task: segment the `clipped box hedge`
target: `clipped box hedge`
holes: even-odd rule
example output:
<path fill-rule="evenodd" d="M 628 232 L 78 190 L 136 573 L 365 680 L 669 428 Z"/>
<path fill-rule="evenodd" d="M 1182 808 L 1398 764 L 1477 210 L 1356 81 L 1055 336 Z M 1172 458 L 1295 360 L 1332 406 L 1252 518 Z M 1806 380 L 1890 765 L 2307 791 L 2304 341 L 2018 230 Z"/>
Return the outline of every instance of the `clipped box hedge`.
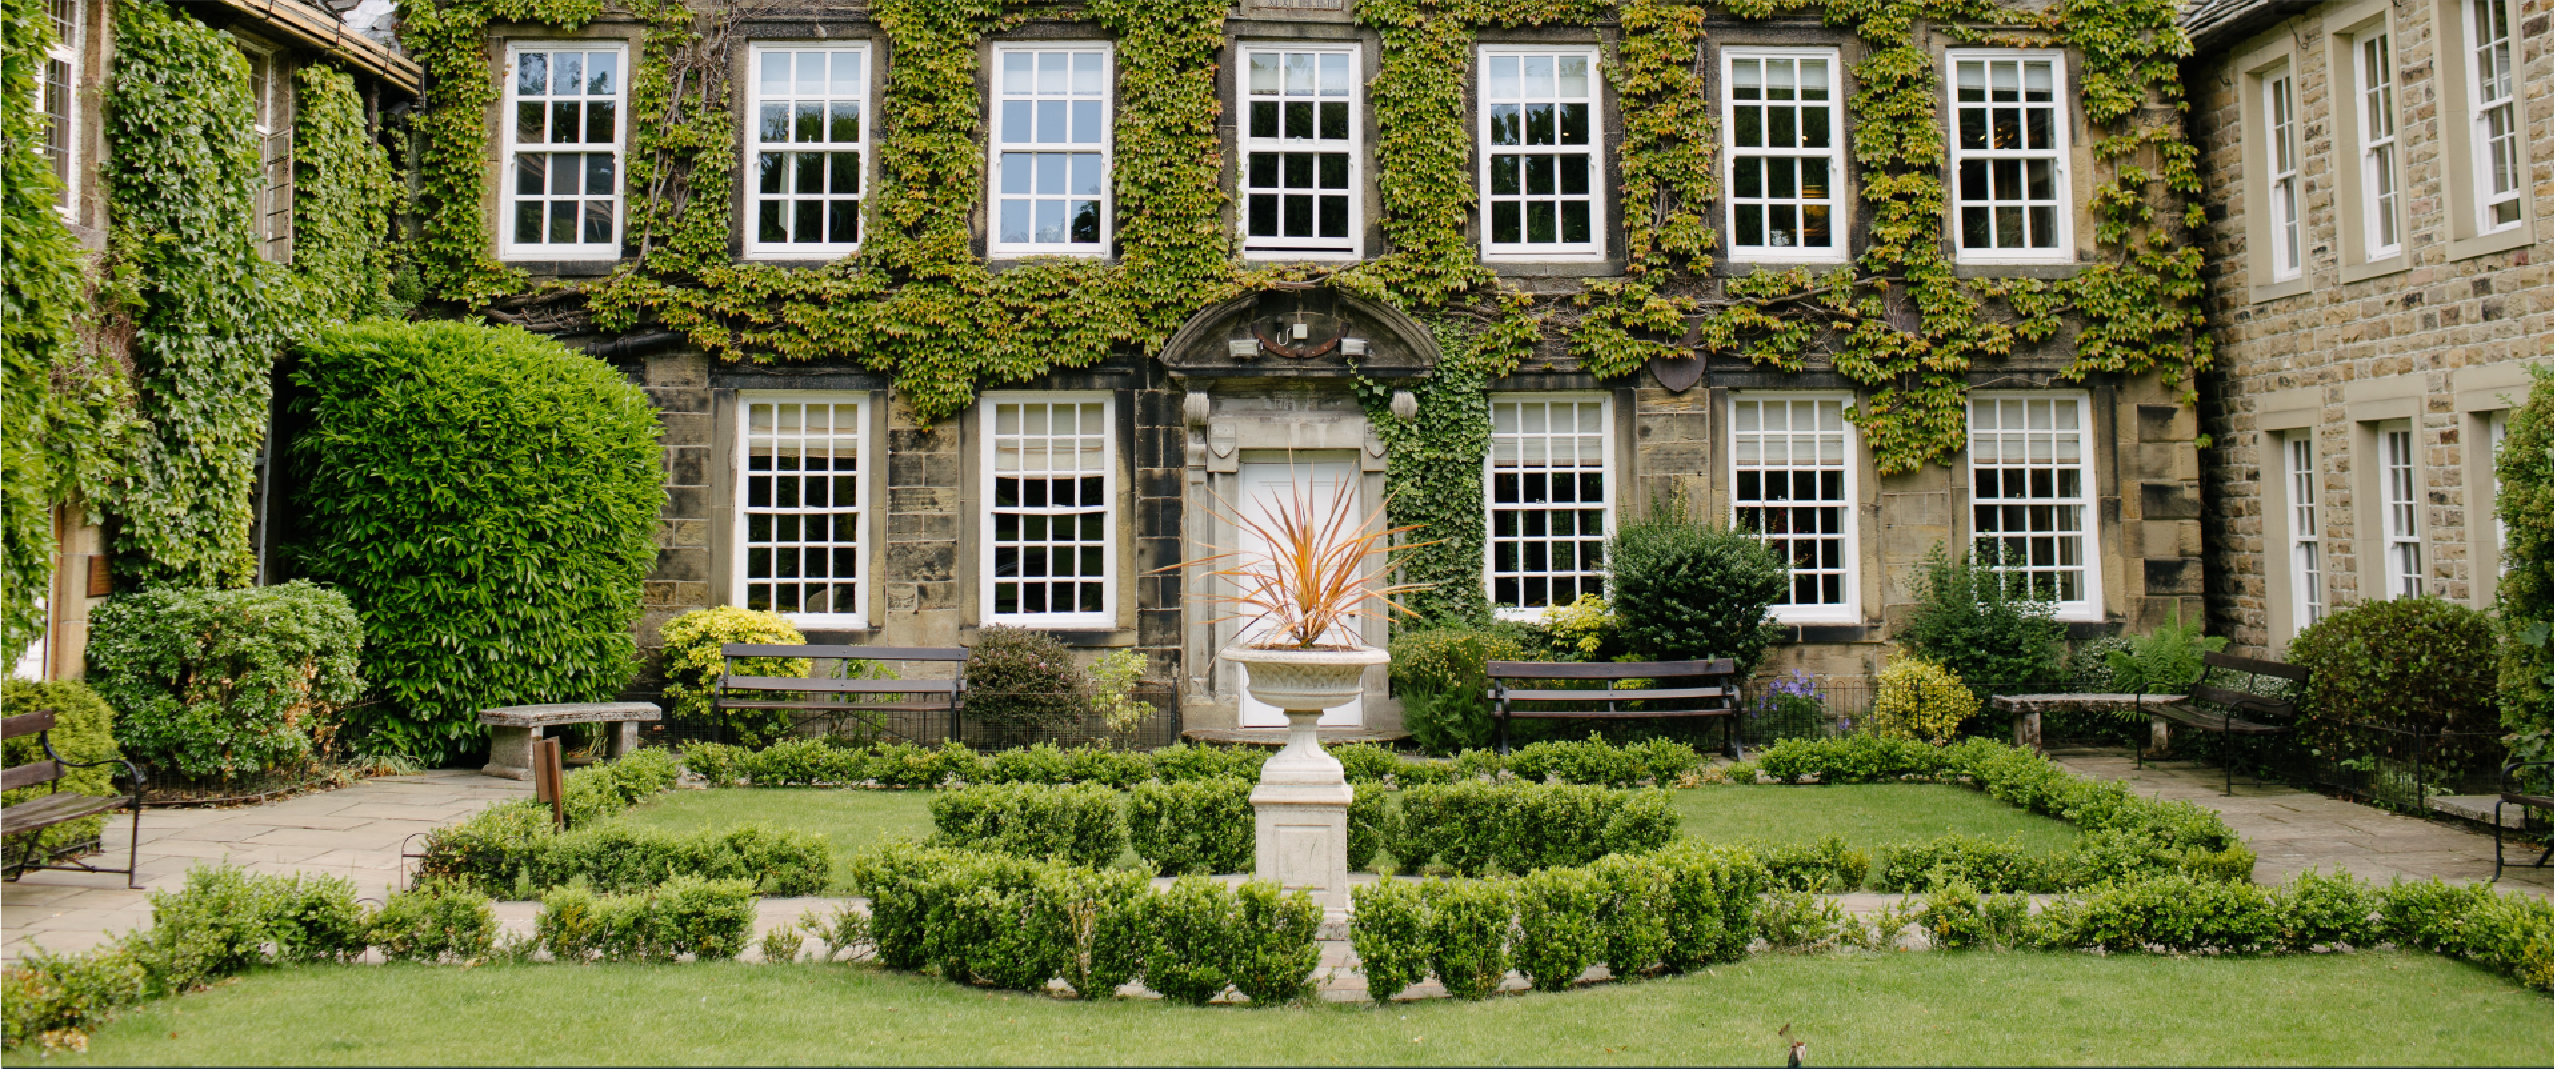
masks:
<path fill-rule="evenodd" d="M 1679 821 L 1663 790 L 1626 791 L 1584 786 L 1466 780 L 1449 784 L 1412 787 L 1399 792 L 1399 814 L 1386 848 L 1402 871 L 1415 871 L 1432 862 L 1444 864 L 1460 875 L 1477 876 L 1496 869 L 1517 875 L 1542 868 L 1582 866 L 1611 853 L 1642 853 L 1663 847 L 1675 838 Z"/>
<path fill-rule="evenodd" d="M 1127 823 L 1119 792 L 1101 785 L 1066 786 L 1020 783 L 974 787 L 937 793 L 929 802 L 936 831 L 931 844 L 1044 859 L 1055 859 L 1098 869 L 1114 863 L 1127 846 Z"/>

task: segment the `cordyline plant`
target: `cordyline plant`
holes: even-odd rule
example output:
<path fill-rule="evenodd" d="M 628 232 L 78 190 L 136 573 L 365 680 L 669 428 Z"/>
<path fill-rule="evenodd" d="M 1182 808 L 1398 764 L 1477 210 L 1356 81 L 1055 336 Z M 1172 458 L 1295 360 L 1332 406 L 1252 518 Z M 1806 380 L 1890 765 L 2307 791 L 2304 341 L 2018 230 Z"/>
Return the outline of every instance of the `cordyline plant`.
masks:
<path fill-rule="evenodd" d="M 1390 544 L 1392 537 L 1419 529 L 1420 525 L 1382 528 L 1390 498 L 1362 520 L 1351 523 L 1348 508 L 1354 485 L 1343 480 L 1335 491 L 1326 518 L 1316 512 L 1312 491 L 1299 480 L 1289 497 L 1257 517 L 1215 495 L 1223 511 L 1215 515 L 1270 547 L 1266 556 L 1229 550 L 1155 570 L 1166 571 L 1230 560 L 1237 562 L 1205 574 L 1232 580 L 1239 593 L 1195 596 L 1236 606 L 1240 610 L 1215 622 L 1239 618 L 1266 619 L 1276 625 L 1268 637 L 1286 640 L 1255 642 L 1255 648 L 1313 649 L 1331 629 L 1356 616 L 1368 601 L 1415 618 L 1416 613 L 1391 599 L 1394 595 L 1430 587 L 1425 583 L 1384 584 L 1390 555 L 1434 543 Z M 1368 571 L 1368 560 L 1385 557 L 1387 566 Z"/>

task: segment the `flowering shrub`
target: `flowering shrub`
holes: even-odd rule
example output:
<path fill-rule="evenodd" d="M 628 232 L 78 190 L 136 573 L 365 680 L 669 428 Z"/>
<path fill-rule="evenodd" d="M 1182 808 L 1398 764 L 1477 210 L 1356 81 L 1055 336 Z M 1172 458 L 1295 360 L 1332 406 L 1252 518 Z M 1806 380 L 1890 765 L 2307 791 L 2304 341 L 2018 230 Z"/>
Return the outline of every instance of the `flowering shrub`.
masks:
<path fill-rule="evenodd" d="M 1815 678 L 1800 669 L 1776 677 L 1763 686 L 1747 715 L 1752 740 L 1765 743 L 1787 738 L 1817 738 L 1826 735 L 1826 695 Z"/>
<path fill-rule="evenodd" d="M 1912 655 L 1901 655 L 1891 661 L 1878 677 L 1878 691 L 1866 725 L 1873 734 L 1894 738 L 1920 738 L 1939 744 L 1950 740 L 1961 723 L 1978 713 L 1979 699 L 1943 666 Z"/>

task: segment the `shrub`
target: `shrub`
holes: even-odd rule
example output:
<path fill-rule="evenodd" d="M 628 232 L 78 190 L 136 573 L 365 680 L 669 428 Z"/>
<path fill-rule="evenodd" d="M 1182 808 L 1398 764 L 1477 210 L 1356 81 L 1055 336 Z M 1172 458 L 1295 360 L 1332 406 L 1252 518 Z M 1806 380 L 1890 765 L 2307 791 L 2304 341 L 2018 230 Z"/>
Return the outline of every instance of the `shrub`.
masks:
<path fill-rule="evenodd" d="M 484 958 L 493 946 L 498 926 L 487 896 L 455 886 L 428 881 L 417 889 L 393 893 L 374 917 L 369 939 L 389 961 L 431 963 L 442 961 L 469 962 Z"/>
<path fill-rule="evenodd" d="M 0 971 L 0 1021 L 5 1021 L 5 1038 L 0 1040 L 0 1048 L 14 1050 L 31 1041 L 44 1046 L 48 1053 L 68 1038 L 75 1046 L 83 1036 L 106 1022 L 117 1009 L 141 1001 L 148 993 L 148 975 L 131 954 L 115 948 L 96 953 L 61 956 L 33 947 L 20 961 Z"/>
<path fill-rule="evenodd" d="M 2498 755 L 2494 633 L 2486 614 L 2435 597 L 2364 602 L 2338 611 L 2302 631 L 2288 646 L 2288 661 L 2309 671 L 2298 730 L 2301 739 L 2328 757 L 2343 760 L 2373 756 L 2409 761 L 2417 757 L 2436 766 L 2482 768 Z M 2406 732 L 2429 735 L 2425 745 Z"/>
<path fill-rule="evenodd" d="M 869 929 L 881 964 L 892 969 L 916 970 L 929 960 L 926 953 L 930 885 L 940 872 L 973 856 L 943 849 L 924 849 L 909 843 L 892 841 L 855 856 L 850 866 L 853 891 L 870 902 Z"/>
<path fill-rule="evenodd" d="M 642 749 L 612 760 L 567 773 L 561 781 L 562 806 L 572 827 L 581 827 L 626 809 L 640 800 L 673 789 L 679 779 L 680 767 L 674 756 L 665 750 Z"/>
<path fill-rule="evenodd" d="M 1102 870 L 1050 866 L 1039 887 L 1058 919 L 1063 933 L 1063 977 L 1082 999 L 1106 998 L 1142 971 L 1143 906 L 1149 894 L 1149 873 L 1135 870 Z"/>
<path fill-rule="evenodd" d="M 606 900 L 580 885 L 550 889 L 541 897 L 542 909 L 535 919 L 535 943 L 559 962 L 583 962 L 601 954 L 606 944 Z"/>
<path fill-rule="evenodd" d="M 1849 893 L 1860 889 L 1871 870 L 1871 859 L 1867 853 L 1849 848 L 1841 836 L 1831 833 L 1822 836 L 1815 844 L 1750 845 L 1748 849 L 1766 869 L 1771 886 L 1784 890 L 1817 893 Z"/>
<path fill-rule="evenodd" d="M 1236 888 L 1231 959 L 1226 971 L 1233 987 L 1256 1004 L 1277 1005 L 1308 997 L 1312 990 L 1310 979 L 1320 962 L 1319 932 L 1324 912 L 1309 893 L 1299 890 L 1289 894 L 1272 882 L 1253 879 Z"/>
<path fill-rule="evenodd" d="M 1082 670 L 1075 665 L 1071 651 L 1049 632 L 993 624 L 980 630 L 964 669 L 966 717 L 983 723 L 1013 728 L 1054 727 L 1078 724 L 1091 710 L 1088 682 Z"/>
<path fill-rule="evenodd" d="M 1935 890 L 1956 882 L 1986 892 L 2041 892 L 2055 890 L 2063 880 L 2053 861 L 2030 854 L 2018 840 L 2001 842 L 1955 833 L 1926 842 L 1894 846 L 1885 851 L 1875 885 L 1884 892 L 1915 892 Z"/>
<path fill-rule="evenodd" d="M 1749 532 L 1689 520 L 1679 508 L 1654 508 L 1650 517 L 1619 526 L 1607 546 L 1612 581 L 1610 606 L 1616 616 L 1621 639 L 1633 655 L 1643 660 L 1678 660 L 1726 657 L 1734 660 L 1742 677 L 1751 674 L 1780 630 L 1766 623 L 1766 608 L 1785 593 L 1791 581 L 1789 569 L 1775 550 Z"/>
<path fill-rule="evenodd" d="M 1897 738 L 1868 733 L 1826 738 L 1782 739 L 1759 753 L 1755 766 L 1761 771 L 1789 784 L 1813 777 L 1821 784 L 1847 784 L 1897 781 L 1909 777 L 1933 777 L 1943 769 L 1944 750 L 1907 738 Z"/>
<path fill-rule="evenodd" d="M 2503 726 L 2515 733 L 2554 732 L 2554 375 L 2540 364 L 2532 369 L 2535 380 L 2524 404 L 2512 410 L 2496 460 L 2497 514 L 2504 525 L 2503 572 L 2496 582 L 2497 615 L 2504 640 L 2498 648 L 2497 683 Z M 2554 777 L 2549 777 L 2544 790 L 2554 790 Z"/>
<path fill-rule="evenodd" d="M 1145 905 L 1147 947 L 1143 957 L 1144 984 L 1174 1002 L 1201 1006 L 1218 996 L 1231 983 L 1227 967 L 1237 948 L 1235 937 L 1236 907 L 1232 890 L 1219 883 L 1196 876 L 1182 876 L 1167 890 L 1155 894 Z"/>
<path fill-rule="evenodd" d="M 1595 916 L 1602 943 L 1601 956 L 1617 980 L 1629 980 L 1662 962 L 1669 948 L 1668 918 L 1673 899 L 1674 877 L 1669 869 L 1650 856 L 1611 853 L 1587 869 L 1601 884 L 1601 898 Z"/>
<path fill-rule="evenodd" d="M 1858 925 L 1835 901 L 1806 893 L 1776 890 L 1766 895 L 1756 911 L 1756 932 L 1772 950 L 1787 952 L 1809 952 L 1825 950 L 1855 936 Z"/>
<path fill-rule="evenodd" d="M 2204 654 L 2222 651 L 2228 643 L 2227 638 L 2204 635 L 2204 622 L 2197 619 L 2185 624 L 2181 619 L 2177 602 L 2175 620 L 2147 634 L 2128 638 L 2126 648 L 2106 651 L 2107 688 L 2126 693 L 2182 693 L 2201 678 L 2205 670 Z"/>
<path fill-rule="evenodd" d="M 183 885 L 176 891 L 159 890 L 148 893 L 154 921 L 151 928 L 127 937 L 126 945 L 150 976 L 153 992 L 165 994 L 184 992 L 211 981 L 236 974 L 266 961 L 265 947 L 272 937 L 272 924 L 268 912 L 268 879 L 231 866 L 198 864 L 189 868 Z"/>
<path fill-rule="evenodd" d="M 759 950 L 764 961 L 768 963 L 794 963 L 800 960 L 805 948 L 806 936 L 795 923 L 778 925 L 765 932 L 759 943 Z"/>
<path fill-rule="evenodd" d="M 58 715 L 49 740 L 63 761 L 80 763 L 110 761 L 122 755 L 115 738 L 115 712 L 87 686 L 77 681 L 38 682 L 10 679 L 0 682 L 0 706 L 14 715 L 51 708 Z M 11 857 L 35 853 L 47 854 L 97 838 L 107 817 L 99 815 L 7 837 L 5 849 Z M 114 780 L 123 773 L 121 766 L 111 764 L 89 769 L 65 769 L 63 777 L 51 785 L 0 791 L 0 804 L 13 805 L 53 790 L 98 796 L 118 795 Z M 14 767 L 45 760 L 38 738 L 29 734 L 0 744 L 0 767 Z"/>
<path fill-rule="evenodd" d="M 1916 916 L 1935 946 L 1947 949 L 1982 948 L 2004 950 L 2032 944 L 2039 938 L 2029 912 L 2030 899 L 2021 894 L 1983 895 L 1967 882 L 1955 880 L 1939 885 L 1926 894 Z"/>
<path fill-rule="evenodd" d="M 1182 782 L 1213 779 L 1238 778 L 1255 782 L 1271 752 L 1263 748 L 1242 746 L 1229 747 L 1197 746 L 1178 743 L 1152 752 L 1153 774 L 1165 782 Z"/>
<path fill-rule="evenodd" d="M 1746 710 L 1747 738 L 1765 744 L 1789 738 L 1822 738 L 1828 734 L 1826 718 L 1826 696 L 1816 679 L 1801 671 L 1795 670 L 1768 681 L 1757 693 L 1757 700 Z"/>
<path fill-rule="evenodd" d="M 2310 868 L 2273 892 L 2281 943 L 2290 950 L 2303 951 L 2317 945 L 2369 946 L 2375 943 L 2382 900 L 2379 892 L 2343 871 L 2327 877 Z"/>
<path fill-rule="evenodd" d="M 362 958 L 369 946 L 368 918 L 351 880 L 320 874 L 298 874 L 285 877 L 268 877 L 263 911 L 279 960 L 293 962 L 353 961 Z"/>
<path fill-rule="evenodd" d="M 1133 732 L 1157 711 L 1151 703 L 1135 700 L 1131 696 L 1150 663 L 1144 652 L 1133 649 L 1120 649 L 1097 658 L 1088 670 L 1091 706 L 1111 731 Z"/>
<path fill-rule="evenodd" d="M 1118 792 L 1103 786 L 1056 787 L 1037 784 L 1008 784 L 939 792 L 929 803 L 936 831 L 932 844 L 1059 860 L 1097 869 L 1113 864 L 1127 844 L 1126 823 Z"/>
<path fill-rule="evenodd" d="M 2064 627 L 2054 620 L 2054 604 L 1997 571 L 1992 557 L 1963 554 L 1954 559 L 1938 544 L 1925 561 L 1916 585 L 1916 608 L 1891 638 L 1975 688 L 2000 689 L 2051 679 L 2058 667 Z"/>
<path fill-rule="evenodd" d="M 1431 970 L 1452 997 L 1478 1001 L 1495 993 L 1511 965 L 1507 949 L 1515 906 L 1510 881 L 1485 881 L 1462 883 L 1431 881 L 1424 886 Z"/>
<path fill-rule="evenodd" d="M 1102 871 L 1048 862 L 891 842 L 858 855 L 851 864 L 854 890 L 871 901 L 865 928 L 846 932 L 841 924 L 827 925 L 829 944 L 837 948 L 866 937 L 874 942 L 882 965 L 910 970 L 936 962 L 946 978 L 1036 990 L 1059 974 L 1086 998 L 1102 996 L 1139 973 L 1150 928 L 1144 872 Z"/>
<path fill-rule="evenodd" d="M 1669 878 L 1664 963 L 1671 971 L 1689 972 L 1709 964 L 1739 960 L 1756 931 L 1755 914 L 1757 901 L 1768 888 L 1768 874 L 1752 855 L 1743 850 L 1680 841 L 1654 855 Z"/>
<path fill-rule="evenodd" d="M 197 777 L 226 779 L 304 764 L 327 751 L 338 729 L 339 710 L 364 690 L 356 669 L 365 634 L 345 596 L 301 580 L 275 586 L 228 590 L 165 589 L 115 597 L 93 610 L 88 656 L 97 696 L 120 711 L 114 725 L 125 754 L 154 769 Z"/>
<path fill-rule="evenodd" d="M 1147 782 L 1134 788 L 1128 800 L 1128 835 L 1134 852 L 1166 875 L 1206 875 L 1252 871 L 1255 857 L 1255 814 L 1249 802 L 1253 781 L 1236 777 L 1164 783 Z"/>
<path fill-rule="evenodd" d="M 1350 784 L 1381 783 L 1399 770 L 1402 761 L 1391 751 L 1375 744 L 1359 743 L 1353 744 L 1324 746 L 1325 751 L 1342 764 L 1344 777 Z"/>
<path fill-rule="evenodd" d="M 2522 895 L 2494 895 L 2477 905 L 2466 917 L 2470 958 L 2496 970 L 2510 974 L 2526 987 L 2554 993 L 2554 902 Z"/>
<path fill-rule="evenodd" d="M 1348 815 L 1347 863 L 1350 871 L 1374 871 L 1375 859 L 1385 846 L 1398 837 L 1399 810 L 1391 804 L 1390 796 L 1380 784 L 1356 784 Z"/>
<path fill-rule="evenodd" d="M 1094 783 L 1114 788 L 1126 788 L 1153 776 L 1152 756 L 1140 750 L 1118 750 L 1103 744 L 1066 749 L 1047 741 L 1030 746 L 1012 748 L 992 755 L 985 763 L 984 781 L 992 783 L 1034 783 L 1055 784 Z"/>
<path fill-rule="evenodd" d="M 720 649 L 730 643 L 793 645 L 805 643 L 803 635 L 780 615 L 731 605 L 688 611 L 662 625 L 664 692 L 672 721 L 694 727 L 727 727 L 747 748 L 762 745 L 790 736 L 794 727 L 786 710 L 732 710 L 714 713 L 710 705 L 727 666 Z M 812 662 L 803 658 L 758 658 L 739 661 L 738 674 L 767 677 L 802 678 L 810 673 Z"/>
<path fill-rule="evenodd" d="M 1447 625 L 1399 631 L 1390 641 L 1390 679 L 1394 694 L 1403 702 L 1404 723 L 1417 743 L 1428 752 L 1441 754 L 1485 747 L 1492 743 L 1495 731 L 1484 666 L 1488 660 L 1540 660 L 1514 628 Z"/>
<path fill-rule="evenodd" d="M 1494 865 L 1513 874 L 1541 868 L 1584 865 L 1607 853 L 1648 851 L 1664 845 L 1675 836 L 1677 817 L 1662 791 L 1611 791 L 1602 788 L 1520 783 L 1495 784 L 1474 780 L 1439 786 L 1418 786 L 1400 792 L 1401 812 L 1396 836 L 1386 847 L 1401 868 L 1413 871 L 1433 859 L 1468 877 L 1485 873 Z"/>
<path fill-rule="evenodd" d="M 2074 946 L 2098 946 L 2117 951 L 2156 946 L 2175 951 L 2214 950 L 2244 952 L 2277 942 L 2280 920 L 2269 893 L 2251 884 L 2196 879 L 2176 872 L 2094 890 L 2075 907 L 2066 939 Z"/>
<path fill-rule="evenodd" d="M 1914 656 L 1901 655 L 1893 658 L 1878 676 L 1876 696 L 1866 721 L 1869 733 L 1888 738 L 1914 738 L 1940 744 L 1952 738 L 1961 724 L 1978 714 L 1979 698 L 1942 666 Z"/>
<path fill-rule="evenodd" d="M 1550 868 L 1531 873 L 1514 883 L 1517 917 L 1513 954 L 1515 966 L 1536 990 L 1554 992 L 1568 989 L 1605 951 L 1605 938 L 1597 916 L 1607 897 L 1605 882 L 1595 874 L 1580 868 Z"/>
<path fill-rule="evenodd" d="M 1429 941 L 1431 899 L 1418 882 L 1388 880 L 1352 886 L 1350 893 L 1355 910 L 1349 938 L 1367 982 L 1370 999 L 1382 1004 L 1426 977 L 1434 951 Z"/>
<path fill-rule="evenodd" d="M 465 323 L 372 321 L 319 328 L 302 341 L 292 379 L 303 390 L 292 407 L 307 424 L 291 441 L 299 540 L 287 550 L 304 573 L 347 593 L 371 637 L 362 666 L 383 711 L 369 720 L 377 748 L 427 760 L 470 750 L 483 735 L 478 711 L 513 704 L 610 700 L 638 669 L 632 628 L 639 618 L 642 580 L 656 564 L 664 479 L 655 412 L 645 393 L 610 365 L 524 331 Z"/>
<path fill-rule="evenodd" d="M 679 875 L 752 881 L 767 894 L 786 896 L 817 893 L 826 885 L 832 864 L 822 835 L 753 826 L 682 833 L 609 824 L 561 833 L 551 829 L 546 809 L 526 801 L 493 806 L 467 821 L 428 832 L 419 874 L 483 891 L 522 887 L 535 891 L 582 880 L 600 892 L 639 892 Z"/>
<path fill-rule="evenodd" d="M 2411 883 L 2399 879 L 2381 892 L 2379 909 L 2384 937 L 2401 944 L 2456 957 L 2468 956 L 2478 948 L 2468 924 L 2471 913 L 2496 897 L 2490 887 L 2483 885 L 2450 885 L 2435 878 Z"/>

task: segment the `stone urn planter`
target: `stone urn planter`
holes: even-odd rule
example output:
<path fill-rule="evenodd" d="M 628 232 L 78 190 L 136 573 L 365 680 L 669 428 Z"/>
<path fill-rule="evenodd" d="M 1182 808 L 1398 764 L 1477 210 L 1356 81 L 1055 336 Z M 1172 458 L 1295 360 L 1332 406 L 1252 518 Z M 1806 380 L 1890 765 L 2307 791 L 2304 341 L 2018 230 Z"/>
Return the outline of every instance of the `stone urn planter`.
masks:
<path fill-rule="evenodd" d="M 1224 659 L 1248 668 L 1248 688 L 1253 698 L 1284 711 L 1289 723 L 1288 745 L 1266 763 L 1251 797 L 1256 817 L 1256 875 L 1287 887 L 1311 890 L 1327 911 L 1340 912 L 1349 907 L 1347 871 L 1347 809 L 1354 796 L 1340 763 L 1321 748 L 1316 726 L 1323 711 L 1358 699 L 1367 667 L 1389 662 L 1387 651 L 1371 648 L 1319 649 L 1236 647 L 1223 650 Z"/>

